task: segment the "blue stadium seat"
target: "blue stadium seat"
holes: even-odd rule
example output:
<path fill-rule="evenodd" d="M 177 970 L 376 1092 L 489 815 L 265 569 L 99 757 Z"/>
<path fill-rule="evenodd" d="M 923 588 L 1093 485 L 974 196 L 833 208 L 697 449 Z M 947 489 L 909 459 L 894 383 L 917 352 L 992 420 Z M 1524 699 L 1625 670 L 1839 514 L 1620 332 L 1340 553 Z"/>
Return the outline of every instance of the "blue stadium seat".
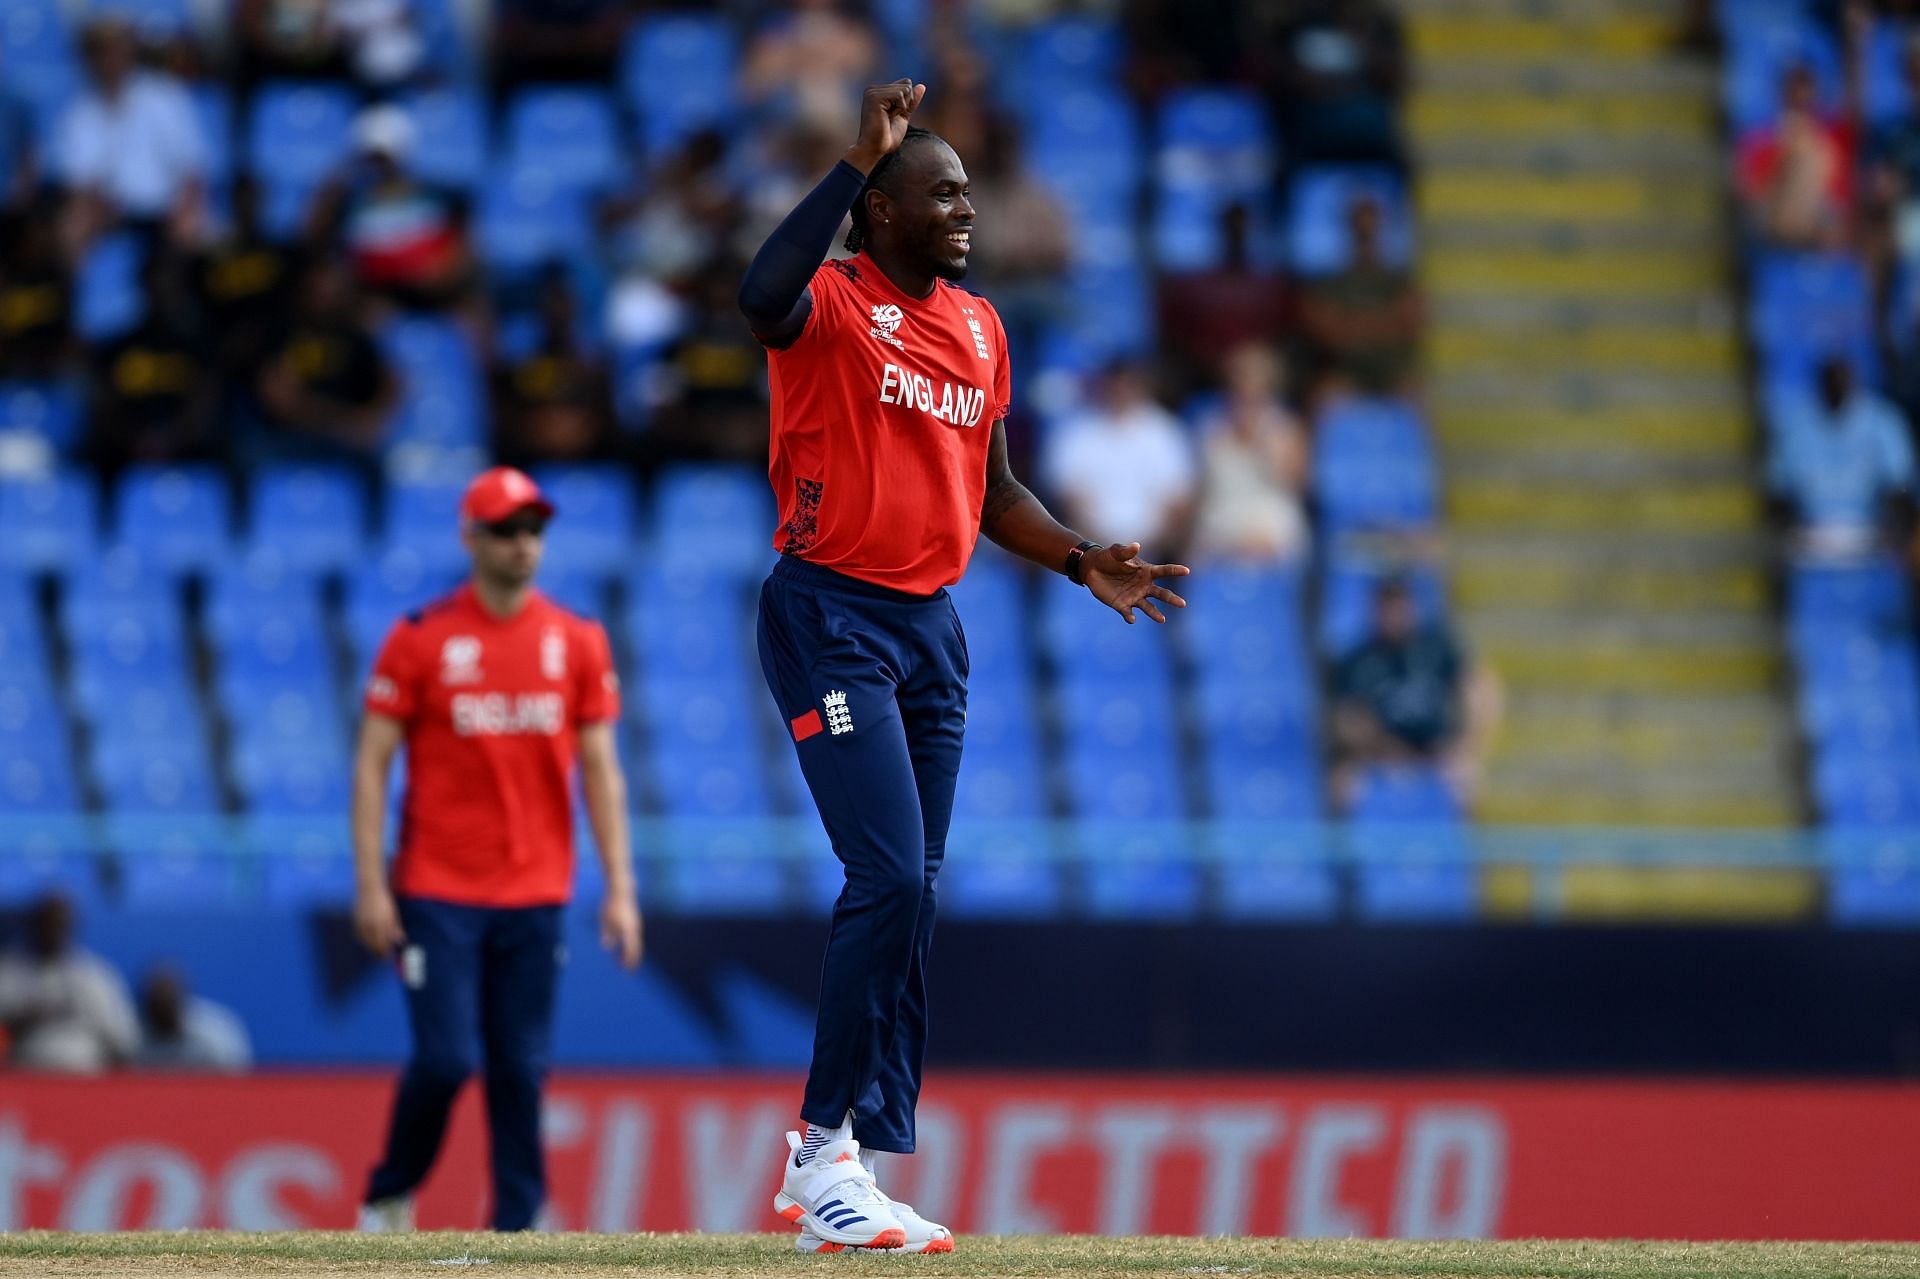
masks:
<path fill-rule="evenodd" d="M 344 761 L 329 754 L 295 754 L 264 751 L 245 751 L 234 754 L 233 777 L 249 811 L 262 816 L 339 816 L 346 813 L 349 799 L 348 770 L 341 766 Z"/>
<path fill-rule="evenodd" d="M 1309 652 L 1297 599 L 1279 596 L 1266 608 L 1238 608 L 1230 604 L 1218 604 L 1204 596 L 1178 616 L 1179 634 L 1189 652 L 1197 679 L 1203 685 L 1294 689 L 1304 691 L 1312 681 Z"/>
<path fill-rule="evenodd" d="M 1351 264 L 1353 248 L 1348 223 L 1348 210 L 1356 198 L 1372 198 L 1382 209 L 1381 247 L 1388 264 L 1405 265 L 1413 259 L 1413 220 L 1402 179 L 1390 170 L 1367 166 L 1332 166 L 1304 168 L 1290 179 L 1286 219 L 1287 258 L 1298 274 L 1311 277 L 1332 274 Z"/>
<path fill-rule="evenodd" d="M 374 649 L 403 616 L 443 596 L 460 584 L 460 566 L 449 564 L 446 558 L 428 559 L 415 544 L 402 541 L 384 552 L 364 571 L 347 577 L 345 622 L 351 647 L 362 666 L 372 657 Z M 454 535 L 442 525 L 441 534 L 450 540 Z"/>
<path fill-rule="evenodd" d="M 87 248 L 74 278 L 73 325 L 75 334 L 89 343 L 104 343 L 133 329 L 144 318 L 146 305 L 141 279 L 145 251 L 140 241 L 130 232 L 121 231 L 104 235 Z"/>
<path fill-rule="evenodd" d="M 650 835 L 658 866 L 651 882 L 660 901 L 679 914 L 766 915 L 785 913 L 790 895 L 786 868 L 777 850 L 768 848 L 766 826 L 759 821 L 684 817 L 661 820 Z"/>
<path fill-rule="evenodd" d="M 80 797 L 79 787 L 63 742 L 58 749 L 0 757 L 0 809 L 17 816 L 71 813 L 78 808 Z"/>
<path fill-rule="evenodd" d="M 1037 749 L 983 749 L 970 739 L 962 756 L 953 805 L 955 819 L 997 820 L 1042 818 L 1048 813 L 1048 804 L 1040 755 Z"/>
<path fill-rule="evenodd" d="M 116 815 L 107 819 L 107 844 L 119 853 L 124 898 L 130 906 L 153 909 L 216 909 L 240 906 L 248 901 L 244 847 L 225 819 L 215 817 L 177 818 L 159 821 L 143 816 L 131 818 Z"/>
<path fill-rule="evenodd" d="M 1247 764 L 1255 761 L 1306 768 L 1318 757 L 1320 733 L 1316 703 L 1303 678 L 1290 683 L 1210 681 L 1199 688 L 1195 707 L 1208 752 Z"/>
<path fill-rule="evenodd" d="M 342 571 L 360 564 L 366 551 L 367 501 L 363 483 L 346 467 L 312 466 L 268 466 L 254 473 L 250 487 L 250 545 L 257 550 L 269 550 L 284 557 L 291 569 L 318 572 Z"/>
<path fill-rule="evenodd" d="M 1795 64 L 1807 65 L 1814 73 L 1824 110 L 1834 111 L 1842 105 L 1844 74 L 1842 56 L 1835 38 L 1803 11 L 1781 11 L 1769 17 L 1748 17 L 1720 29 L 1728 39 L 1722 80 L 1723 104 L 1735 137 L 1775 121 L 1779 113 L 1781 77 Z"/>
<path fill-rule="evenodd" d="M 66 740 L 67 724 L 51 678 L 46 674 L 44 659 L 29 660 L 17 657 L 7 659 L 5 667 L 0 669 L 0 755 L 30 754 L 55 748 Z"/>
<path fill-rule="evenodd" d="M 1162 193 L 1176 191 L 1203 198 L 1214 211 L 1236 201 L 1259 207 L 1269 198 L 1273 179 L 1274 149 L 1271 126 L 1264 101 L 1251 88 L 1207 86 L 1176 89 L 1161 99 L 1157 117 L 1157 174 Z"/>
<path fill-rule="evenodd" d="M 1322 827 L 1311 825 L 1291 826 L 1269 822 L 1221 822 L 1214 827 L 1215 859 L 1218 886 L 1217 909 L 1227 919 L 1249 921 L 1324 921 L 1338 917 L 1339 885 Z"/>
<path fill-rule="evenodd" d="M 771 540 L 778 520 L 765 475 L 751 467 L 726 464 L 680 464 L 663 469 L 658 479 L 653 506 L 653 542 L 656 554 L 669 560 L 703 562 L 715 568 L 765 572 L 776 559 Z"/>
<path fill-rule="evenodd" d="M 0 383 L 0 438 L 16 433 L 38 437 L 46 441 L 56 454 L 68 454 L 80 443 L 82 416 L 75 398 L 69 390 L 57 382 L 12 381 Z"/>
<path fill-rule="evenodd" d="M 1009 64 L 1008 73 L 1000 87 L 1000 94 L 1010 107 L 1028 107 L 1034 86 L 1053 88 L 1105 88 L 1117 83 L 1125 58 L 1125 37 L 1115 22 L 1075 15 L 1048 19 L 1032 25 Z"/>
<path fill-rule="evenodd" d="M 347 722 L 343 706 L 325 672 L 317 672 L 303 681 L 249 682 L 243 679 L 223 678 L 217 686 L 223 711 L 231 730 L 231 750 L 235 765 L 264 770 L 270 766 L 260 760 L 330 762 L 343 770 L 348 759 Z"/>
<path fill-rule="evenodd" d="M 1074 186 L 1092 163 L 1107 177 L 1108 193 L 1100 197 L 1111 201 L 1113 188 L 1132 193 L 1142 176 L 1142 135 L 1137 115 L 1129 99 L 1115 87 L 1072 87 L 1063 92 L 1024 96 L 1014 109 L 1025 112 L 1027 163 L 1036 175 L 1056 174 L 1065 179 L 1063 185 Z"/>
<path fill-rule="evenodd" d="M 989 680 L 1005 672 L 1024 676 L 1030 665 L 1031 651 L 1026 635 L 1025 581 L 1023 572 L 983 552 L 978 552 L 962 581 L 948 589 L 964 632 L 973 680 Z"/>
<path fill-rule="evenodd" d="M 569 187 L 544 172 L 528 170 L 491 178 L 483 191 L 476 226 L 476 238 L 481 254 L 496 275 L 528 274 L 550 263 L 576 263 L 589 253 L 594 242 L 586 200 L 580 191 Z"/>
<path fill-rule="evenodd" d="M 1210 750 L 1205 768 L 1206 790 L 1216 819 L 1296 823 L 1320 820 L 1324 815 L 1324 792 L 1321 777 L 1308 759 L 1279 757 L 1250 762 L 1223 751 Z"/>
<path fill-rule="evenodd" d="M 416 129 L 415 145 L 408 158 L 408 167 L 419 178 L 429 184 L 464 192 L 478 188 L 488 178 L 488 139 L 485 106 L 477 94 L 460 88 L 439 87 L 411 93 L 401 101 Z"/>
<path fill-rule="evenodd" d="M 324 631 L 316 630 L 299 617 L 280 614 L 265 614 L 232 627 L 224 634 L 218 648 L 221 680 L 265 686 L 298 684 L 327 675 L 331 668 L 332 651 Z"/>
<path fill-rule="evenodd" d="M 1158 825 L 1094 819 L 1081 821 L 1074 830 L 1079 857 L 1086 870 L 1082 883 L 1087 913 L 1098 919 L 1168 923 L 1186 921 L 1197 916 L 1204 902 L 1204 881 L 1196 851 L 1190 844 L 1189 827 L 1181 823 Z"/>
<path fill-rule="evenodd" d="M 95 737 L 107 739 L 130 748 L 156 749 L 185 738 L 198 739 L 205 736 L 204 721 L 198 700 L 184 678 L 155 677 L 137 684 L 89 688 L 83 679 L 75 687 L 76 710 L 88 721 Z"/>
<path fill-rule="evenodd" d="M 504 124 L 507 164 L 512 170 L 537 172 L 566 187 L 589 191 L 605 188 L 619 177 L 623 168 L 621 143 L 614 105 L 603 91 L 588 87 L 540 85 L 520 89 L 507 104 Z"/>
<path fill-rule="evenodd" d="M 116 536 L 120 544 L 137 547 L 161 569 L 175 572 L 208 570 L 228 558 L 231 538 L 231 511 L 227 481 L 216 468 L 206 465 L 138 466 L 125 473 L 118 486 Z"/>
<path fill-rule="evenodd" d="M 345 820 L 336 814 L 313 819 L 253 815 L 241 821 L 242 839 L 258 869 L 263 900 L 270 905 L 304 907 L 351 904 L 356 887 L 351 845 Z"/>
<path fill-rule="evenodd" d="M 6 852 L 0 859 L 0 909 L 25 903 L 55 892 L 72 902 L 83 917 L 90 917 L 107 906 L 107 896 L 101 873 L 98 837 L 90 822 L 76 814 L 25 814 L 9 811 L 0 828 Z M 0 754 L 0 797 L 5 795 L 6 756 Z"/>
<path fill-rule="evenodd" d="M 393 321 L 380 335 L 383 349 L 396 368 L 404 389 L 389 435 L 390 443 L 426 444 L 438 447 L 477 449 L 485 444 L 489 431 L 484 385 L 476 352 L 462 331 L 450 321 L 425 317 L 407 317 Z"/>
<path fill-rule="evenodd" d="M 224 86 L 216 83 L 196 82 L 189 89 L 196 117 L 201 127 L 207 150 L 209 182 L 217 189 L 222 188 L 232 179 L 235 162 L 235 123 L 233 98 Z"/>
<path fill-rule="evenodd" d="M 945 918 L 1049 920 L 1059 917 L 1066 909 L 1065 866 L 1054 843 L 1053 827 L 1045 822 L 978 820 L 956 813 L 947 842 L 948 853 L 938 883 L 939 912 Z"/>
<path fill-rule="evenodd" d="M 1910 833 L 1849 830 L 1828 833 L 1823 840 L 1828 867 L 1828 909 L 1832 923 L 1851 927 L 1911 927 L 1920 920 L 1920 846 Z"/>
<path fill-rule="evenodd" d="M 0 527 L 8 531 L 0 543 L 0 567 L 33 571 L 67 571 L 94 558 L 98 543 L 99 509 L 97 490 L 90 474 L 66 469 L 44 478 L 0 477 Z"/>
<path fill-rule="evenodd" d="M 1908 826 L 1920 823 L 1920 756 L 1894 757 L 1876 754 L 1853 756 L 1827 751 L 1816 761 L 1814 787 L 1826 825 L 1840 828 Z"/>
<path fill-rule="evenodd" d="M 1424 766 L 1372 767 L 1362 771 L 1349 815 L 1354 822 L 1425 823 L 1457 823 L 1465 818 L 1458 795 L 1444 775 L 1436 768 Z"/>
<path fill-rule="evenodd" d="M 59 616 L 63 631 L 77 649 L 97 648 L 106 640 L 106 629 L 117 622 L 132 621 L 158 631 L 168 647 L 177 650 L 184 646 L 183 596 L 179 581 L 156 572 L 134 547 L 124 546 L 68 574 L 61 593 Z"/>
<path fill-rule="evenodd" d="M 152 41 L 163 41 L 181 37 L 190 33 L 194 21 L 189 0 L 85 0 L 84 22 L 93 22 L 108 18 L 133 23 L 142 39 Z"/>
<path fill-rule="evenodd" d="M 1170 681 L 1169 644 L 1164 629 L 1148 623 L 1126 626 L 1115 614 L 1061 582 L 1045 582 L 1040 597 L 1040 633 L 1043 644 L 1054 660 L 1058 678 L 1067 685 L 1089 683 L 1105 687 L 1109 682 L 1122 679 L 1137 687 L 1164 688 Z"/>
<path fill-rule="evenodd" d="M 1902 566 L 1890 558 L 1859 565 L 1790 565 L 1787 570 L 1788 609 L 1795 622 L 1805 620 L 1817 623 L 1836 622 L 1879 629 L 1906 627 L 1912 620 L 1911 592 Z"/>
<path fill-rule="evenodd" d="M 1871 287 L 1861 262 L 1849 254 L 1793 253 L 1771 251 L 1759 255 L 1752 268 L 1747 327 L 1772 376 L 1783 377 L 1796 371 L 1809 374 L 1819 360 L 1835 352 L 1853 357 L 1857 371 L 1870 382 L 1878 379 Z"/>
<path fill-rule="evenodd" d="M 1362 919 L 1390 923 L 1469 923 L 1476 919 L 1479 911 L 1479 877 L 1475 866 L 1459 862 L 1367 862 L 1356 868 L 1356 897 Z"/>
<path fill-rule="evenodd" d="M 451 576 L 463 576 L 469 561 L 460 538 L 460 505 L 466 486 L 465 477 L 435 476 L 416 482 L 390 481 L 387 492 L 383 542 L 388 551 L 404 551 L 417 558 L 425 571 L 443 580 Z"/>
<path fill-rule="evenodd" d="M 136 740 L 95 740 L 91 754 L 92 772 L 109 811 L 133 814 L 203 814 L 218 810 L 220 800 L 208 761 L 203 728 L 197 727 L 161 744 Z"/>
<path fill-rule="evenodd" d="M 601 574 L 566 571 L 549 571 L 543 567 L 537 582 L 537 589 L 553 603 L 583 618 L 604 622 L 607 617 L 607 578 Z"/>
<path fill-rule="evenodd" d="M 343 85 L 314 82 L 274 82 L 263 85 L 253 96 L 246 142 L 247 167 L 264 187 L 262 223 L 273 235 L 288 235 L 298 228 L 313 194 L 351 155 L 353 122 L 358 109 L 352 90 Z"/>
<path fill-rule="evenodd" d="M 7 88 L 30 106 L 40 119 L 54 117 L 79 88 L 80 74 L 70 35 L 58 0 L 9 0 L 0 6 L 0 55 L 5 58 Z"/>
<path fill-rule="evenodd" d="M 224 647 L 235 635 L 251 630 L 260 618 L 270 616 L 282 617 L 319 635 L 325 635 L 326 627 L 318 578 L 310 572 L 293 566 L 286 557 L 271 548 L 252 551 L 220 566 L 208 577 L 202 621 L 215 648 Z"/>
<path fill-rule="evenodd" d="M 631 476 L 625 469 L 613 466 L 573 466 L 542 469 L 535 477 L 558 513 L 549 530 L 544 564 L 557 570 L 609 576 L 628 567 L 635 561 L 637 520 Z"/>
<path fill-rule="evenodd" d="M 619 82 L 626 102 L 639 122 L 643 151 L 656 158 L 695 132 L 730 120 L 734 111 L 733 86 L 737 77 L 737 53 L 731 27 L 722 17 L 683 12 L 644 15 L 633 24 L 623 49 Z"/>
<path fill-rule="evenodd" d="M 655 734 L 645 758 L 661 811 L 672 817 L 737 818 L 766 816 L 771 810 L 766 785 L 766 771 L 757 757 L 732 750 L 695 749 L 672 738 L 663 739 Z"/>

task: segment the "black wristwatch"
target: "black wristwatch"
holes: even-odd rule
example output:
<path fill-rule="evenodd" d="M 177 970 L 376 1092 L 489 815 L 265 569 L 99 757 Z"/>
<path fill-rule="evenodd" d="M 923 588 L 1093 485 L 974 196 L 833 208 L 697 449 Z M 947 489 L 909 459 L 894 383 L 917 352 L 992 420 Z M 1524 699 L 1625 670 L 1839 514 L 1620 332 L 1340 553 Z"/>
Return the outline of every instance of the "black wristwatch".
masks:
<path fill-rule="evenodd" d="M 1087 553 L 1102 550 L 1101 544 L 1084 539 L 1066 555 L 1064 566 L 1064 573 L 1075 585 L 1086 585 L 1082 570 L 1082 563 Z"/>

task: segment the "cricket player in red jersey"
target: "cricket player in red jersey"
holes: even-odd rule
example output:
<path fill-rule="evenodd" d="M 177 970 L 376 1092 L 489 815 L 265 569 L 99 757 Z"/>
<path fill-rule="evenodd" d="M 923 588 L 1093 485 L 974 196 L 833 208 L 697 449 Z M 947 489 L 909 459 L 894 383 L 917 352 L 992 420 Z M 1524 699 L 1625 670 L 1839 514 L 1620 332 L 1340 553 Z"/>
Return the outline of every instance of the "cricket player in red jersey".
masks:
<path fill-rule="evenodd" d="M 951 1252 L 952 1234 L 878 1189 L 873 1152 L 912 1153 L 927 1022 L 925 971 L 965 721 L 967 659 L 960 624 L 944 588 L 960 579 L 979 535 L 1067 577 L 1132 624 L 1135 609 L 1162 623 L 1161 604 L 1185 606 L 1160 580 L 1189 572 L 1184 566 L 1142 561 L 1138 543 L 1100 546 L 1061 526 L 1009 471 L 1004 420 L 1012 393 L 1005 332 L 990 302 L 961 288 L 975 214 L 961 160 L 941 138 L 908 124 L 926 89 L 904 80 L 865 91 L 857 142 L 768 239 L 742 282 L 739 303 L 768 354 L 773 398 L 770 472 L 783 520 L 774 542 L 783 555 L 761 592 L 759 643 L 763 672 L 793 736 L 804 775 L 846 874 L 824 961 L 812 1064 L 775 1211 L 802 1228 L 796 1246 L 809 1253 L 859 1247 Z M 842 218 L 852 211 L 851 260 L 823 262 Z"/>
<path fill-rule="evenodd" d="M 531 1229 L 546 1196 L 539 1114 L 563 944 L 562 915 L 574 884 L 571 783 L 576 763 L 606 882 L 600 917 L 602 940 L 629 969 L 639 964 L 642 942 L 627 824 L 626 787 L 614 744 L 619 690 L 604 629 L 546 600 L 533 586 L 553 508 L 528 475 L 502 466 L 476 477 L 462 500 L 461 534 L 473 566 L 464 586 L 396 623 L 373 666 L 356 755 L 352 812 L 357 878 L 355 924 L 362 942 L 377 955 L 398 959 L 414 1046 L 398 1088 L 383 1159 L 371 1175 L 361 1216 L 362 1230 L 409 1229 L 412 1196 L 436 1159 L 454 1098 L 477 1063 L 482 1068 L 491 1141 L 494 1230 Z M 408 777 L 400 844 L 389 878 L 383 854 L 387 781 L 395 752 L 406 746 Z"/>

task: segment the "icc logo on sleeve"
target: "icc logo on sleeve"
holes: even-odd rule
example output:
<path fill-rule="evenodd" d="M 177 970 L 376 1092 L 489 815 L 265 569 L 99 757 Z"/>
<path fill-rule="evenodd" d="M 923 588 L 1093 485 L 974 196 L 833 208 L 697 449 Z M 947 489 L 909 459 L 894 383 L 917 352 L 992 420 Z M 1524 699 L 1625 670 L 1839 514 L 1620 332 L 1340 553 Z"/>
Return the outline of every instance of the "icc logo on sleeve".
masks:
<path fill-rule="evenodd" d="M 904 350 L 903 344 L 895 335 L 905 317 L 899 306 L 891 304 L 884 304 L 871 307 L 872 326 L 869 335 L 879 340 Z"/>
<path fill-rule="evenodd" d="M 444 642 L 441 652 L 441 682 L 447 685 L 475 683 L 483 677 L 479 667 L 482 650 L 481 642 L 473 636 L 452 636 Z"/>

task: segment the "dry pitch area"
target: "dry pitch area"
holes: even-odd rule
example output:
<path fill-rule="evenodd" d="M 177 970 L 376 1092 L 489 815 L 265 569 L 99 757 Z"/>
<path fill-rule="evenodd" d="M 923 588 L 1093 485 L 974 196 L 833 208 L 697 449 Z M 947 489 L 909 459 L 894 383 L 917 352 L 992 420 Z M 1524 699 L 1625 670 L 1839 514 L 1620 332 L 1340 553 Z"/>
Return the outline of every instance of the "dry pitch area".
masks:
<path fill-rule="evenodd" d="M 963 1238 L 956 1254 L 930 1257 L 887 1255 L 800 1256 L 787 1235 L 499 1235 L 446 1233 L 382 1236 L 323 1233 L 252 1235 L 213 1233 L 82 1235 L 31 1232 L 0 1236 L 0 1276 L 462 1276 L 497 1279 L 513 1276 L 685 1276 L 866 1275 L 924 1271 L 946 1277 L 1272 1275 L 1319 1279 L 1409 1276 L 1442 1279 L 1920 1279 L 1920 1245 L 1684 1244 L 1589 1242 L 1446 1243 L 1054 1237 Z"/>

